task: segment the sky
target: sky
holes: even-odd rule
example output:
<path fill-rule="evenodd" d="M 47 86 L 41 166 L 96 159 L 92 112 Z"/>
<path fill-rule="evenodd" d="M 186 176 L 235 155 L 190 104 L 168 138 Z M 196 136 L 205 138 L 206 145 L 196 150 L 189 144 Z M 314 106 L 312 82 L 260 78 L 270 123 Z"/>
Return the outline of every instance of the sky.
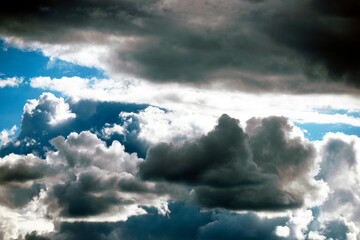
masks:
<path fill-rule="evenodd" d="M 0 240 L 81 240 L 252 239 L 299 239 L 314 240 L 337 239 L 360 240 L 360 59 L 360 35 L 359 2 L 354 0 L 232 0 L 226 1 L 204 0 L 110 0 L 106 1 L 76 0 L 27 1 L 15 0 L 0 8 L 0 142 Z"/>

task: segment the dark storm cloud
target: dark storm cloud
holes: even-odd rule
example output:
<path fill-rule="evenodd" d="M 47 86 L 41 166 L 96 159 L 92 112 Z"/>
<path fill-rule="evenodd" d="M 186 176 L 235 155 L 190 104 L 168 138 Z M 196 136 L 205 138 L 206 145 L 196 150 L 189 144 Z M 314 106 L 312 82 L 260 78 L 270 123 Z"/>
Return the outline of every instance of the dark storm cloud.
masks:
<path fill-rule="evenodd" d="M 360 18 L 358 13 L 360 9 L 359 1 L 353 0 L 338 1 L 334 0 L 314 0 L 312 1 L 299 1 L 295 4 L 291 3 L 285 3 L 293 5 L 276 14 L 272 19 L 271 23 L 267 26 L 269 35 L 277 41 L 290 49 L 295 51 L 304 57 L 304 61 L 308 70 L 309 75 L 315 77 L 322 70 L 331 78 L 336 81 L 344 81 L 358 88 L 360 84 L 359 78 L 360 74 L 359 68 L 360 62 L 358 57 L 360 50 L 358 43 L 360 39 Z M 316 64 L 318 67 L 311 67 Z"/>
<path fill-rule="evenodd" d="M 229 187 L 239 185 L 249 185 L 264 181 L 267 178 L 262 179 L 255 164 L 249 160 L 251 154 L 246 145 L 246 136 L 236 120 L 224 114 L 219 120 L 218 124 L 213 131 L 202 137 L 195 142 L 186 142 L 182 147 L 176 147 L 170 144 L 163 143 L 149 149 L 147 153 L 146 161 L 140 164 L 139 168 L 141 175 L 144 179 L 159 180 L 164 179 L 164 180 L 188 183 L 192 185 L 209 185 L 221 187 Z"/>
<path fill-rule="evenodd" d="M 143 179 L 157 181 L 165 181 L 179 183 L 194 187 L 194 198 L 200 205 L 211 208 L 218 207 L 233 209 L 277 210 L 302 206 L 303 196 L 299 193 L 287 191 L 282 186 L 301 178 L 307 173 L 314 159 L 314 149 L 312 145 L 303 141 L 299 138 L 289 138 L 291 128 L 284 117 L 271 117 L 263 119 L 252 119 L 248 121 L 245 133 L 236 119 L 224 115 L 219 118 L 218 124 L 212 131 L 193 142 L 186 142 L 180 146 L 168 144 L 159 144 L 150 148 L 147 153 L 145 161 L 139 164 L 139 174 Z"/>
<path fill-rule="evenodd" d="M 157 82 L 171 82 L 202 83 L 214 80 L 220 80 L 239 89 L 257 91 L 315 92 L 330 92 L 359 91 L 359 49 L 358 44 L 360 37 L 359 3 L 354 0 L 337 1 L 313 0 L 282 1 L 278 0 L 261 1 L 251 0 L 221 2 L 217 1 L 131 1 L 117 0 L 96 2 L 87 0 L 67 1 L 38 1 L 34 2 L 22 1 L 14 1 L 0 10 L 0 33 L 11 36 L 18 36 L 26 40 L 47 43 L 90 43 L 107 44 L 111 50 L 109 56 L 102 56 L 102 61 L 111 72 L 121 72 Z M 121 43 L 107 39 L 108 34 L 129 39 Z M 344 85 L 357 88 L 352 90 Z"/>

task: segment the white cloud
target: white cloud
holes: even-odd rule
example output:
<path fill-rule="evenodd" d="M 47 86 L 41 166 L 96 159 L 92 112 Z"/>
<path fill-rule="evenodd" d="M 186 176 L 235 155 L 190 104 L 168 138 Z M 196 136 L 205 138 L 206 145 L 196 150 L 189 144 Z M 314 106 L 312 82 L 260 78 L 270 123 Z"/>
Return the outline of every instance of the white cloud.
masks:
<path fill-rule="evenodd" d="M 37 113 L 46 113 L 49 117 L 49 124 L 55 125 L 66 120 L 77 117 L 76 115 L 70 111 L 68 103 L 65 102 L 63 98 L 56 98 L 53 94 L 49 93 L 42 93 L 38 100 L 34 99 L 30 100 L 25 104 L 24 108 L 24 112 L 28 113 L 28 114 L 32 115 L 36 112 Z"/>
<path fill-rule="evenodd" d="M 288 237 L 290 234 L 290 229 L 286 226 L 277 226 L 275 230 L 275 234 L 280 237 Z"/>
<path fill-rule="evenodd" d="M 0 77 L 0 88 L 9 87 L 17 87 L 22 83 L 24 79 L 21 76 L 20 78 L 16 77 L 11 77 L 13 78 L 9 78 L 1 79 Z"/>
<path fill-rule="evenodd" d="M 325 240 L 326 238 L 327 237 L 323 236 L 316 231 L 310 231 L 308 235 L 308 239 L 311 240 Z"/>
<path fill-rule="evenodd" d="M 14 125 L 10 130 L 6 129 L 2 130 L 0 133 L 0 147 L 7 144 L 8 143 L 12 140 L 12 137 L 15 133 L 17 129 L 16 125 Z"/>
<path fill-rule="evenodd" d="M 195 114 L 183 113 L 172 111 L 168 112 L 159 108 L 151 106 L 138 113 L 128 113 L 124 112 L 120 113 L 120 116 L 125 122 L 124 126 L 125 128 L 136 119 L 139 123 L 139 138 L 146 141 L 151 144 L 162 142 L 168 142 L 179 143 L 189 139 L 193 139 L 211 130 L 215 123 L 217 118 L 213 118 Z"/>
<path fill-rule="evenodd" d="M 59 91 L 75 100 L 84 99 L 90 99 L 102 101 L 112 101 L 149 104 L 180 112 L 184 114 L 192 114 L 201 115 L 209 117 L 217 117 L 224 113 L 228 114 L 239 119 L 243 122 L 252 117 L 266 117 L 270 115 L 285 116 L 290 118 L 293 122 L 304 123 L 333 124 L 339 123 L 348 124 L 354 126 L 360 126 L 360 119 L 345 113 L 330 114 L 325 111 L 319 112 L 319 109 L 332 110 L 334 111 L 346 109 L 353 112 L 360 112 L 360 98 L 356 96 L 340 95 L 310 95 L 266 94 L 251 94 L 239 92 L 233 92 L 218 90 L 215 86 L 200 90 L 194 87 L 187 86 L 181 86 L 178 84 L 163 84 L 161 85 L 140 80 L 125 78 L 95 79 L 97 78 L 87 79 L 76 77 L 64 77 L 59 79 L 46 77 L 39 77 L 31 79 L 30 85 L 33 87 L 52 90 Z"/>
<path fill-rule="evenodd" d="M 110 139 L 111 136 L 115 134 L 124 135 L 126 132 L 126 130 L 121 126 L 117 124 L 105 124 L 105 125 L 101 131 L 102 136 L 106 139 Z"/>
<path fill-rule="evenodd" d="M 31 78 L 30 81 L 30 86 L 34 88 L 48 89 L 66 93 L 70 95 L 72 95 L 78 91 L 87 87 L 91 80 L 78 77 L 63 77 L 59 79 L 56 78 L 52 79 L 49 77 L 43 77 L 39 77 Z"/>
<path fill-rule="evenodd" d="M 111 146 L 107 147 L 105 142 L 99 139 L 95 134 L 86 131 L 79 134 L 75 133 L 68 134 L 67 140 L 60 136 L 51 140 L 51 143 L 55 146 L 58 151 L 54 152 L 48 152 L 47 157 L 53 163 L 62 162 L 66 163 L 71 167 L 88 167 L 95 166 L 101 169 L 113 172 L 125 172 L 133 174 L 137 173 L 137 165 L 142 159 L 137 157 L 136 153 L 129 154 L 125 152 L 125 148 L 117 141 L 113 141 Z"/>

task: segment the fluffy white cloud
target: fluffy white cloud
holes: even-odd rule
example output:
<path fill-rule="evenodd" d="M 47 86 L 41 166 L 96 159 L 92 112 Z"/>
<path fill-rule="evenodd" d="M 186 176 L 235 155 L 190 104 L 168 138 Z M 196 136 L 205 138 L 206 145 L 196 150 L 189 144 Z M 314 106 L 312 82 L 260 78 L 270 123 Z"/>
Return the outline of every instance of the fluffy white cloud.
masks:
<path fill-rule="evenodd" d="M 20 78 L 16 77 L 11 77 L 13 78 L 9 78 L 1 79 L 0 77 L 0 88 L 9 87 L 17 87 L 22 83 L 24 79 L 21 76 Z"/>
<path fill-rule="evenodd" d="M 290 234 L 290 229 L 286 226 L 277 226 L 275 230 L 275 234 L 280 237 L 288 237 Z"/>
<path fill-rule="evenodd" d="M 0 133 L 0 146 L 5 145 L 9 142 L 11 141 L 12 137 L 15 133 L 15 132 L 17 129 L 16 125 L 14 125 L 10 130 L 6 129 L 2 130 Z"/>
<path fill-rule="evenodd" d="M 117 124 L 112 124 L 112 125 L 107 123 L 103 128 L 101 131 L 102 136 L 106 139 L 110 139 L 111 136 L 115 134 L 124 135 L 126 131 L 124 127 Z"/>
<path fill-rule="evenodd" d="M 175 111 L 166 111 L 159 108 L 150 106 L 138 113 L 128 113 L 124 112 L 120 113 L 120 117 L 124 122 L 124 126 L 125 130 L 132 122 L 136 121 L 139 126 L 139 130 L 138 137 L 141 139 L 146 141 L 151 144 L 162 142 L 167 142 L 180 143 L 184 141 L 198 137 L 211 129 L 215 123 L 216 119 L 208 116 L 204 116 L 197 114 L 180 113 Z"/>
<path fill-rule="evenodd" d="M 25 104 L 24 108 L 24 112 L 32 116 L 35 112 L 46 115 L 44 117 L 48 118 L 48 123 L 51 125 L 55 125 L 66 120 L 71 119 L 76 117 L 76 115 L 70 111 L 68 103 L 65 102 L 63 98 L 59 98 L 55 97 L 52 93 L 43 93 L 38 100 L 35 99 L 29 100 L 29 102 Z"/>

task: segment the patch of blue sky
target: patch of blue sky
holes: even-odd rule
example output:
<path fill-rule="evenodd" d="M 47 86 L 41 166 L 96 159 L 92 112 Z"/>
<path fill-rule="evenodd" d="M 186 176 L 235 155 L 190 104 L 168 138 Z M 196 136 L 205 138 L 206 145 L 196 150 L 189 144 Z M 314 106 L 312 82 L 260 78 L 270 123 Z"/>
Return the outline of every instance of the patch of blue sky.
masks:
<path fill-rule="evenodd" d="M 39 97 L 44 90 L 31 88 L 28 83 L 30 78 L 41 76 L 48 76 L 52 78 L 70 77 L 77 76 L 83 78 L 107 78 L 104 71 L 94 68 L 85 67 L 60 60 L 50 60 L 50 58 L 45 56 L 39 51 L 32 51 L 22 50 L 8 46 L 4 42 L 0 40 L 0 78 L 3 79 L 14 77 L 23 77 L 25 82 L 16 87 L 8 87 L 0 88 L 0 131 L 3 129 L 9 129 L 14 125 L 20 126 L 22 112 L 24 104 L 30 99 L 35 99 Z M 60 94 L 56 92 L 51 92 L 59 98 Z"/>
<path fill-rule="evenodd" d="M 305 137 L 312 141 L 318 140 L 322 140 L 324 135 L 325 135 L 329 132 L 336 133 L 336 132 L 340 132 L 349 135 L 355 135 L 359 137 L 360 137 L 360 127 L 353 126 L 348 124 L 327 124 L 305 123 L 295 123 L 297 122 L 293 123 L 298 127 L 303 130 L 305 130 L 304 133 Z"/>
<path fill-rule="evenodd" d="M 351 116 L 351 117 L 360 118 L 360 111 L 354 111 L 343 109 L 315 109 L 316 111 L 320 113 L 333 115 L 337 114 Z"/>

